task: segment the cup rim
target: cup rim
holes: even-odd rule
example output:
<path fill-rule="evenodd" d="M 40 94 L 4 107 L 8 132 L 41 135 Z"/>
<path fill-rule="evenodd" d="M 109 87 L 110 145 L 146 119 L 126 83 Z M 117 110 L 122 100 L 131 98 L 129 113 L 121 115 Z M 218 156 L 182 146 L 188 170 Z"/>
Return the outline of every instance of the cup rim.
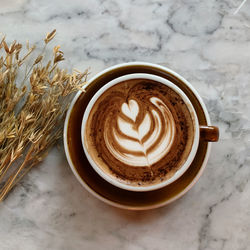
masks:
<path fill-rule="evenodd" d="M 164 201 L 158 203 L 141 206 L 126 205 L 109 199 L 103 196 L 89 186 L 82 178 L 77 171 L 71 158 L 70 153 L 68 147 L 68 138 L 67 136 L 68 126 L 72 110 L 74 106 L 78 99 L 86 88 L 94 81 L 98 78 L 110 71 L 125 67 L 132 66 L 142 66 L 151 67 L 170 74 L 177 78 L 185 85 L 190 89 L 196 98 L 204 114 L 206 121 L 206 125 L 210 127 L 211 123 L 209 114 L 205 104 L 201 97 L 197 91 L 187 80 L 177 73 L 169 68 L 158 64 L 140 61 L 132 61 L 134 62 L 129 62 L 117 64 L 107 68 L 94 75 L 83 88 L 76 93 L 70 104 L 65 118 L 63 134 L 64 146 L 65 154 L 70 167 L 72 171 L 76 178 L 83 187 L 90 193 L 95 197 L 101 201 L 109 205 L 122 209 L 137 211 L 155 209 L 169 204 L 179 199 L 191 189 L 195 184 L 199 180 L 203 173 L 207 164 L 211 151 L 212 143 L 210 142 L 207 143 L 207 147 L 202 164 L 201 165 L 197 174 L 187 186 L 180 192 L 176 195 Z"/>
<path fill-rule="evenodd" d="M 177 86 L 170 81 L 162 77 L 151 74 L 143 73 L 134 73 L 121 76 L 110 81 L 100 88 L 94 95 L 89 102 L 84 112 L 81 125 L 81 137 L 83 149 L 86 156 L 89 162 L 92 167 L 100 176 L 111 184 L 115 186 L 126 190 L 140 192 L 151 191 L 162 188 L 170 184 L 179 178 L 184 174 L 191 164 L 196 154 L 198 147 L 200 137 L 199 136 L 199 124 L 197 116 L 194 108 L 191 102 L 184 92 Z M 88 151 L 85 142 L 85 133 L 86 123 L 92 108 L 100 96 L 107 90 L 123 81 L 131 80 L 134 79 L 140 79 L 151 80 L 156 81 L 170 88 L 178 94 L 182 99 L 186 105 L 192 118 L 194 129 L 194 135 L 191 149 L 189 153 L 187 158 L 180 168 L 175 172 L 173 176 L 159 183 L 154 184 L 146 186 L 134 186 L 127 183 L 121 182 L 117 179 L 108 174 L 99 167 L 97 163 L 93 160 Z"/>

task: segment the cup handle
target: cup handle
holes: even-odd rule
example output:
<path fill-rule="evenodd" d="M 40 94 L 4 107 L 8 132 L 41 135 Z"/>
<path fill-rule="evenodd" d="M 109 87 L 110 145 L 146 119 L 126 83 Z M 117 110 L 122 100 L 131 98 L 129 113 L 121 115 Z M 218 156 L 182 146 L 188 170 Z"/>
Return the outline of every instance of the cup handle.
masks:
<path fill-rule="evenodd" d="M 206 126 L 200 125 L 200 139 L 204 141 L 211 142 L 215 142 L 219 140 L 219 131 L 218 127 L 214 126 Z"/>

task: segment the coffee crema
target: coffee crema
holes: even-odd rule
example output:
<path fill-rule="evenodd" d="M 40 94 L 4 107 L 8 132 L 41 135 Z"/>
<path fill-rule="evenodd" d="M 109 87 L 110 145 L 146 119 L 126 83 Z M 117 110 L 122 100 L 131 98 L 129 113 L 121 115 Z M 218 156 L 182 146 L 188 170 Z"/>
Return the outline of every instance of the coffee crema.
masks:
<path fill-rule="evenodd" d="M 183 164 L 187 158 L 192 148 L 194 130 L 192 118 L 186 105 L 178 94 L 169 87 L 163 84 L 152 80 L 140 79 L 134 79 L 121 82 L 107 89 L 97 100 L 94 104 L 91 110 L 85 127 L 84 136 L 84 143 L 88 152 L 100 169 L 112 177 L 124 183 L 135 186 L 143 186 L 152 185 L 171 178 Z"/>

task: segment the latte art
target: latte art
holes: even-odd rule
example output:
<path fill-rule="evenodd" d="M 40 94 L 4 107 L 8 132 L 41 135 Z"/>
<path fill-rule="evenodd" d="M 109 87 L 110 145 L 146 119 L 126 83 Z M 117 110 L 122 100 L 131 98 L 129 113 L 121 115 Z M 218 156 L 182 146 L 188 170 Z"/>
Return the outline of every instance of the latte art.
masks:
<path fill-rule="evenodd" d="M 131 98 L 128 102 L 121 105 L 121 112 L 129 119 L 125 120 L 122 116 L 117 115 L 117 126 L 110 128 L 111 124 L 104 124 L 104 139 L 107 147 L 111 154 L 118 160 L 125 164 L 138 167 L 145 166 L 149 167 L 163 158 L 167 154 L 171 147 L 175 134 L 175 121 L 170 111 L 163 101 L 157 97 L 152 97 L 148 100 L 153 104 L 152 108 L 144 113 L 144 117 L 139 125 L 137 117 L 140 111 L 142 112 L 137 101 L 132 99 Z M 111 140 L 109 135 L 111 130 L 112 136 Z M 141 106 L 142 109 L 143 104 Z"/>
<path fill-rule="evenodd" d="M 188 156 L 192 148 L 194 127 L 191 116 L 187 107 L 180 96 L 174 90 L 163 84 L 152 80 L 136 79 L 121 82 L 109 88 L 103 93 L 98 98 L 93 105 L 87 119 L 84 132 L 84 144 L 86 149 L 93 160 L 98 167 L 109 176 L 127 184 L 137 186 L 152 185 L 170 178 L 176 173 Z"/>

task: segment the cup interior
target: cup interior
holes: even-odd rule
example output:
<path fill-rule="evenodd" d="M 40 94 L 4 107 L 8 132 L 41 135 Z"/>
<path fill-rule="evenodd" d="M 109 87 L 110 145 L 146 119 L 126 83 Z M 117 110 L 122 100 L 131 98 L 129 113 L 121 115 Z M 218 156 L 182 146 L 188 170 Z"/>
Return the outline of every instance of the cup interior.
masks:
<path fill-rule="evenodd" d="M 191 164 L 194 158 L 198 148 L 199 142 L 199 124 L 196 112 L 191 102 L 184 92 L 180 88 L 170 81 L 162 77 L 155 75 L 143 73 L 135 73 L 133 74 L 128 74 L 114 79 L 107 83 L 96 92 L 89 102 L 86 108 L 82 119 L 81 128 L 81 135 L 82 145 L 86 156 L 89 162 L 98 175 L 100 176 L 111 184 L 115 186 L 126 190 L 139 192 L 156 190 L 168 185 L 172 183 L 182 176 L 187 170 Z M 90 113 L 93 106 L 100 96 L 107 90 L 111 87 L 123 81 L 130 80 L 132 79 L 144 79 L 156 81 L 167 86 L 176 92 L 180 96 L 187 106 L 189 111 L 192 118 L 194 131 L 193 142 L 191 150 L 186 160 L 182 166 L 177 170 L 173 176 L 166 180 L 159 183 L 146 186 L 134 186 L 124 183 L 120 182 L 114 177 L 108 174 L 101 169 L 91 157 L 84 142 L 84 136 L 85 126 Z"/>

